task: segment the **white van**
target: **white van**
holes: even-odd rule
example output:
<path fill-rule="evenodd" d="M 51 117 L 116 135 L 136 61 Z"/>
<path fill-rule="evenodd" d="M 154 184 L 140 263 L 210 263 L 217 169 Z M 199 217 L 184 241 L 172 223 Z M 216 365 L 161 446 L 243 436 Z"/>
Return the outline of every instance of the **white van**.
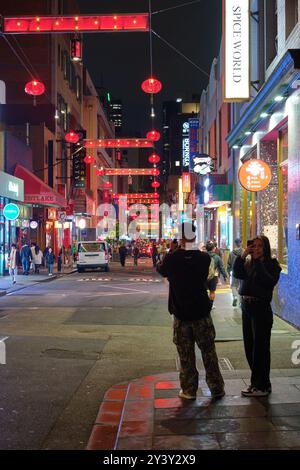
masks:
<path fill-rule="evenodd" d="M 78 243 L 77 268 L 78 272 L 82 272 L 87 269 L 98 269 L 100 268 L 107 272 L 109 271 L 109 255 L 108 246 L 107 242 L 101 241 L 83 241 Z"/>

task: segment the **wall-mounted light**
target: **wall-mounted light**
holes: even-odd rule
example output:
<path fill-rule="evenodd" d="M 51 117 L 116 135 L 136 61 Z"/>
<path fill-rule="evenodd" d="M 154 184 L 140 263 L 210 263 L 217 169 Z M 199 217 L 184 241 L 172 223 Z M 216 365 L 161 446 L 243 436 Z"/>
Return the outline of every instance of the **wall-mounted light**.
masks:
<path fill-rule="evenodd" d="M 281 95 L 277 95 L 274 99 L 275 102 L 280 102 L 284 100 L 284 97 Z"/>
<path fill-rule="evenodd" d="M 264 112 L 262 113 L 261 113 L 260 117 L 262 118 L 266 118 L 270 115 L 268 113 Z"/>
<path fill-rule="evenodd" d="M 247 131 L 246 130 L 245 135 L 248 136 L 252 135 L 252 132 L 251 131 Z"/>

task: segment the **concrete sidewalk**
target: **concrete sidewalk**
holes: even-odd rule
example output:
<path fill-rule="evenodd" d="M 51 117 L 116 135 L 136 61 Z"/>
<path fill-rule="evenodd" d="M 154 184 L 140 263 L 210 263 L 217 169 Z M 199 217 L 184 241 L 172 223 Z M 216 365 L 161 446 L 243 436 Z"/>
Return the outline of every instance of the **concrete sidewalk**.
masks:
<path fill-rule="evenodd" d="M 174 372 L 150 376 L 115 385 L 106 393 L 94 425 L 87 448 L 89 450 L 223 450 L 300 449 L 300 368 L 296 370 L 284 370 L 272 371 L 273 394 L 266 398 L 242 398 L 239 392 L 249 384 L 249 371 L 240 370 L 223 372 L 226 389 L 226 396 L 217 402 L 211 399 L 202 372 L 196 401 L 189 402 L 178 397 L 179 388 L 178 373 Z"/>
<path fill-rule="evenodd" d="M 0 297 L 7 294 L 18 291 L 42 282 L 48 282 L 58 278 L 64 275 L 71 274 L 77 271 L 75 267 L 71 266 L 64 266 L 64 272 L 57 272 L 57 270 L 54 270 L 53 276 L 49 276 L 47 269 L 40 269 L 40 274 L 30 274 L 26 276 L 21 273 L 20 271 L 16 278 L 16 284 L 12 285 L 12 281 L 10 276 L 0 277 Z"/>
<path fill-rule="evenodd" d="M 223 450 L 300 449 L 300 366 L 289 369 L 275 369 L 271 371 L 271 378 L 273 393 L 265 398 L 243 398 L 240 391 L 249 385 L 250 370 L 234 370 L 228 359 L 219 357 L 220 365 L 225 382 L 226 396 L 218 401 L 212 400 L 206 383 L 200 351 L 196 347 L 196 356 L 200 379 L 197 400 L 190 402 L 179 398 L 179 360 L 177 359 L 177 371 L 138 378 L 125 383 L 117 384 L 107 391 L 101 404 L 88 444 L 87 449 L 92 450 Z M 214 309 L 212 315 L 216 330 L 216 342 L 242 341 L 240 308 L 232 308 L 232 300 L 229 287 L 219 287 Z M 300 338 L 300 332 L 279 318 L 274 316 L 273 337 Z"/>

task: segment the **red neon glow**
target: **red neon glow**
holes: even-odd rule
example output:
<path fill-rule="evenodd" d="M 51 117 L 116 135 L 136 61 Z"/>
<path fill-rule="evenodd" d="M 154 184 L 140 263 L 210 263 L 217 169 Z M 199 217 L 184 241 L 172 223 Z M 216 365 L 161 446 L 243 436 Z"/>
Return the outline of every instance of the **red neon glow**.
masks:
<path fill-rule="evenodd" d="M 153 130 L 151 131 L 146 134 L 147 140 L 153 141 L 154 142 L 159 141 L 161 136 L 159 132 L 155 130 Z"/>
<path fill-rule="evenodd" d="M 105 173 L 104 169 L 98 169 L 97 168 L 96 173 L 98 176 L 102 176 L 106 174 Z"/>
<path fill-rule="evenodd" d="M 107 189 L 108 189 L 112 187 L 112 183 L 108 181 L 109 182 L 105 182 L 104 184 L 104 188 Z"/>
<path fill-rule="evenodd" d="M 116 176 L 157 176 L 161 173 L 158 169 L 154 168 L 141 169 L 123 168 L 122 168 L 106 168 L 103 170 L 105 175 Z"/>
<path fill-rule="evenodd" d="M 75 39 L 71 39 L 71 56 L 72 60 L 77 61 L 82 61 L 82 43 L 80 39 L 74 38 Z"/>
<path fill-rule="evenodd" d="M 146 139 L 95 139 L 93 140 L 85 140 L 83 145 L 87 148 L 137 148 L 135 147 L 144 148 L 153 148 L 153 142 L 149 141 Z"/>
<path fill-rule="evenodd" d="M 150 163 L 155 164 L 159 162 L 160 161 L 160 157 L 156 154 L 152 154 L 148 159 L 148 160 Z"/>
<path fill-rule="evenodd" d="M 157 181 L 153 181 L 155 182 L 152 182 L 151 186 L 154 188 L 159 188 L 160 187 L 160 183 Z"/>
<path fill-rule="evenodd" d="M 66 142 L 71 143 L 78 143 L 79 141 L 79 135 L 72 131 L 71 131 L 65 135 L 65 138 Z"/>
<path fill-rule="evenodd" d="M 119 193 L 115 193 L 111 195 L 114 198 L 121 198 L 119 197 L 134 199 L 156 199 L 159 197 L 158 193 L 129 193 L 125 194 Z"/>
<path fill-rule="evenodd" d="M 8 17 L 4 18 L 4 33 L 21 34 L 46 33 L 53 33 L 72 32 L 76 31 L 85 32 L 118 31 L 149 31 L 149 17 L 148 13 L 137 13 L 139 14 L 100 15 L 57 16 L 42 16 Z"/>
<path fill-rule="evenodd" d="M 159 93 L 161 91 L 162 87 L 162 83 L 158 80 L 152 77 L 150 77 L 150 78 L 144 81 L 141 86 L 142 90 L 146 93 L 153 94 Z"/>
<path fill-rule="evenodd" d="M 37 96 L 44 94 L 45 90 L 45 87 L 43 83 L 36 80 L 32 80 L 25 85 L 25 92 L 30 95 Z"/>
<path fill-rule="evenodd" d="M 84 162 L 87 164 L 91 164 L 95 163 L 95 159 L 94 157 L 90 155 L 86 155 L 84 159 Z"/>

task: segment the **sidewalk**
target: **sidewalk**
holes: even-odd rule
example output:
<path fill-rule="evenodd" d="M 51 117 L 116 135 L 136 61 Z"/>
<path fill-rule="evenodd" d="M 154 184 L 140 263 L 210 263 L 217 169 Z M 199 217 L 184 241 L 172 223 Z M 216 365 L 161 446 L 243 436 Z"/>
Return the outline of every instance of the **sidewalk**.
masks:
<path fill-rule="evenodd" d="M 11 276 L 0 277 L 0 297 L 7 294 L 21 290 L 34 285 L 38 283 L 51 281 L 60 277 L 64 275 L 69 274 L 76 271 L 76 268 L 72 266 L 64 266 L 64 273 L 55 271 L 52 277 L 48 275 L 48 270 L 44 268 L 40 269 L 40 274 L 31 274 L 31 273 L 27 276 L 23 275 L 21 269 L 16 279 L 17 280 L 16 284 L 12 285 Z"/>
<path fill-rule="evenodd" d="M 197 400 L 189 402 L 178 397 L 180 387 L 179 383 L 178 370 L 134 379 L 128 382 L 117 384 L 107 391 L 102 402 L 87 446 L 88 450 L 227 450 L 300 449 L 300 367 L 291 369 L 275 369 L 270 372 L 274 392 L 267 398 L 243 398 L 240 391 L 249 385 L 250 370 L 234 370 L 229 361 L 225 364 L 220 363 L 225 382 L 226 396 L 220 400 L 213 402 L 206 384 L 200 350 L 196 350 L 197 366 L 199 371 L 199 387 Z M 217 335 L 216 341 L 242 341 L 240 308 L 232 308 L 230 290 L 224 287 L 218 289 L 216 308 L 212 313 Z M 300 332 L 279 318 L 274 316 L 273 337 L 290 335 L 300 339 Z"/>

